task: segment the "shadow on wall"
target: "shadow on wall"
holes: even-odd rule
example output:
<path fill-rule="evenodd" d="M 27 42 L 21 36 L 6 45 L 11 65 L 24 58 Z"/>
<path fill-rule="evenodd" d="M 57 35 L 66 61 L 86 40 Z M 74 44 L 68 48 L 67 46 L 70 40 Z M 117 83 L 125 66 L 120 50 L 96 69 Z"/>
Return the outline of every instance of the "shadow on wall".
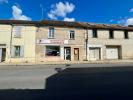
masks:
<path fill-rule="evenodd" d="M 10 100 L 8 99 L 15 100 L 126 100 L 130 99 L 131 100 L 133 97 L 133 78 L 132 80 L 133 74 L 133 68 L 68 68 L 46 79 L 46 89 L 38 90 L 0 90 L 0 100 Z"/>

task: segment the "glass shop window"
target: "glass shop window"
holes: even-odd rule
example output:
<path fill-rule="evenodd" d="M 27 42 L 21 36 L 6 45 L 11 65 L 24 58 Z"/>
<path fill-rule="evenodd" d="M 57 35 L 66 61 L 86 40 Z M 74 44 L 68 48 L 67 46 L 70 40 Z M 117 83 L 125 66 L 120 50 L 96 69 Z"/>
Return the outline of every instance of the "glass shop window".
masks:
<path fill-rule="evenodd" d="M 60 56 L 60 46 L 46 46 L 46 51 L 45 55 L 48 56 Z"/>

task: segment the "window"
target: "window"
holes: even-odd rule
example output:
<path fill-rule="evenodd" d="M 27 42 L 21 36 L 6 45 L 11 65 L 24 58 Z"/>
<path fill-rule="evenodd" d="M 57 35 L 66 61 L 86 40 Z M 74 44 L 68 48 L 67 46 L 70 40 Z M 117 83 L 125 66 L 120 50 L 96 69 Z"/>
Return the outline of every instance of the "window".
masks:
<path fill-rule="evenodd" d="M 114 38 L 114 34 L 113 30 L 110 30 L 109 33 L 109 38 L 112 39 Z"/>
<path fill-rule="evenodd" d="M 97 29 L 93 29 L 93 38 L 97 38 Z"/>
<path fill-rule="evenodd" d="M 70 39 L 75 39 L 75 31 L 72 31 L 71 29 L 70 34 Z"/>
<path fill-rule="evenodd" d="M 46 46 L 46 51 L 45 55 L 48 56 L 60 56 L 60 47 L 58 46 Z"/>
<path fill-rule="evenodd" d="M 52 27 L 50 27 L 49 30 L 48 38 L 54 38 L 54 28 Z"/>
<path fill-rule="evenodd" d="M 15 46 L 15 52 L 14 50 L 15 53 L 15 57 L 20 57 L 20 46 Z"/>
<path fill-rule="evenodd" d="M 14 33 L 14 37 L 19 38 L 21 37 L 22 26 L 14 26 L 13 33 Z"/>
<path fill-rule="evenodd" d="M 14 46 L 12 49 L 12 57 L 19 57 L 17 58 L 22 57 L 23 57 L 24 52 L 23 49 L 24 51 L 23 46 Z"/>
<path fill-rule="evenodd" d="M 127 39 L 129 38 L 128 33 L 128 31 L 124 31 L 124 38 Z"/>

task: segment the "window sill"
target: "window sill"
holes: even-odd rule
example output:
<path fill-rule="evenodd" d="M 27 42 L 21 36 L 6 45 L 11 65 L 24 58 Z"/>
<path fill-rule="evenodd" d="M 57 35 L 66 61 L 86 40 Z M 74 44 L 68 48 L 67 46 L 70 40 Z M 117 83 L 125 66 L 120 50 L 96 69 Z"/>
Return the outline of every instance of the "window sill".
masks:
<path fill-rule="evenodd" d="M 48 39 L 56 39 L 53 37 L 48 37 Z"/>
<path fill-rule="evenodd" d="M 76 40 L 74 39 L 68 39 L 71 40 Z"/>
<path fill-rule="evenodd" d="M 23 57 L 10 57 L 13 58 L 25 58 Z"/>
<path fill-rule="evenodd" d="M 48 58 L 49 57 L 49 58 L 52 57 L 50 58 L 55 57 L 59 57 L 61 56 L 44 56 Z"/>
<path fill-rule="evenodd" d="M 108 38 L 111 39 L 115 39 L 113 38 Z"/>
<path fill-rule="evenodd" d="M 23 38 L 21 36 L 19 37 L 13 37 L 16 38 Z"/>

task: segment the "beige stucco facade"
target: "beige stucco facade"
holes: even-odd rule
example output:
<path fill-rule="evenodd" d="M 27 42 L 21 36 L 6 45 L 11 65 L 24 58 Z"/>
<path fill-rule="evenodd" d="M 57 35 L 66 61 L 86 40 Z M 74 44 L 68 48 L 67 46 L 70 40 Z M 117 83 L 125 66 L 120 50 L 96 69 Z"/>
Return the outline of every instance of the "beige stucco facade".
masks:
<path fill-rule="evenodd" d="M 0 25 L 0 48 L 5 48 L 6 48 L 6 52 L 5 61 L 9 62 L 10 60 L 10 45 L 11 33 L 10 35 L 11 31 L 11 26 L 9 25 Z M 5 47 L 3 47 L 3 46 L 4 46 Z"/>
<path fill-rule="evenodd" d="M 23 52 L 24 50 L 24 56 L 19 58 L 20 57 L 16 58 L 12 57 L 11 60 L 11 62 L 35 62 L 35 41 L 36 31 L 36 27 L 34 26 L 20 26 L 22 27 L 21 32 L 21 36 L 19 38 L 15 37 L 14 36 L 14 31 L 12 34 L 12 46 L 23 46 L 24 48 Z"/>
<path fill-rule="evenodd" d="M 113 29 L 113 37 L 112 39 L 108 38 L 110 37 L 110 28 L 106 28 L 104 24 L 104 26 L 100 28 L 100 27 L 97 28 L 93 26 L 89 27 L 82 27 L 72 26 L 72 22 L 70 26 L 64 26 L 66 25 L 59 26 L 55 24 L 48 25 L 44 24 L 37 24 L 37 22 L 30 24 L 28 24 L 32 22 L 26 22 L 24 25 L 22 20 L 21 24 L 17 22 L 19 24 L 11 24 L 7 24 L 6 21 L 5 20 L 5 24 L 0 24 L 0 62 L 4 62 L 11 63 L 9 62 L 20 63 L 18 62 L 24 63 L 37 62 L 35 63 L 46 62 L 61 62 L 84 61 L 89 60 L 87 61 L 96 60 L 94 61 L 101 60 L 110 60 L 129 59 L 133 59 L 133 29 L 128 27 L 126 27 L 123 29 L 111 28 L 112 31 Z M 51 27 L 54 28 L 54 37 L 50 38 L 49 35 L 49 30 Z M 69 37 L 73 35 L 70 35 L 70 31 L 74 32 L 74 37 L 73 39 Z M 92 36 L 94 35 L 94 29 L 96 29 L 97 35 L 96 37 Z M 127 33 L 128 31 L 128 38 L 125 38 L 125 29 Z M 59 25 L 60 22 L 57 21 Z M 20 28 L 15 28 L 18 27 Z"/>
<path fill-rule="evenodd" d="M 130 32 L 129 30 L 128 34 L 129 38 L 127 39 L 124 38 L 124 30 L 114 30 L 114 37 L 113 39 L 109 39 L 109 30 L 102 30 L 98 29 L 97 32 L 98 36 L 97 38 L 93 38 L 92 35 L 93 34 L 91 29 L 89 30 L 88 31 L 88 51 L 87 49 L 88 53 L 88 60 L 90 60 L 89 53 L 90 55 L 89 48 L 90 47 L 95 47 L 100 48 L 100 56 L 101 56 L 99 60 L 107 60 L 107 55 L 106 51 L 107 53 L 106 49 L 108 46 L 113 47 L 118 47 L 119 51 L 119 54 L 120 58 L 118 59 L 133 59 L 133 47 L 132 49 L 133 43 L 133 32 Z"/>
<path fill-rule="evenodd" d="M 84 29 L 76 28 L 70 28 L 54 27 L 54 33 L 55 35 L 53 39 L 49 39 L 48 36 L 49 31 L 49 27 L 40 27 L 38 30 L 37 34 L 36 32 L 36 41 L 40 40 L 40 39 L 48 41 L 62 41 L 65 43 L 51 43 L 53 42 L 49 43 L 37 43 L 36 48 L 36 58 L 38 61 L 36 62 L 40 62 L 55 61 L 68 61 L 66 60 L 65 60 L 64 56 L 65 51 L 65 47 L 69 47 L 70 49 L 71 54 L 69 55 L 71 56 L 69 61 L 73 61 L 75 60 L 74 55 L 74 49 L 76 49 L 76 47 L 79 51 L 79 55 L 78 53 L 79 58 L 78 61 L 83 61 L 85 58 L 85 31 Z M 46 46 L 59 46 L 60 48 L 60 56 L 46 56 Z M 70 36 L 70 30 L 76 31 L 75 32 L 75 39 L 71 40 L 69 36 Z M 66 44 L 65 42 L 66 40 Z"/>
<path fill-rule="evenodd" d="M 16 37 L 14 36 L 15 34 L 14 27 L 17 26 L 21 26 L 19 25 L 14 25 L 16 26 L 8 25 L 0 25 L 0 46 L 1 48 L 5 48 L 6 51 L 5 58 L 4 62 L 8 62 L 6 63 L 13 62 L 35 62 L 35 43 L 36 27 L 34 26 L 29 26 L 21 25 L 22 29 L 21 27 L 21 35 L 20 37 Z M 23 53 L 23 57 L 13 57 L 12 54 L 12 48 L 15 46 L 23 46 L 24 50 L 23 51 L 24 55 Z M 3 52 L 2 55 L 3 57 Z"/>

